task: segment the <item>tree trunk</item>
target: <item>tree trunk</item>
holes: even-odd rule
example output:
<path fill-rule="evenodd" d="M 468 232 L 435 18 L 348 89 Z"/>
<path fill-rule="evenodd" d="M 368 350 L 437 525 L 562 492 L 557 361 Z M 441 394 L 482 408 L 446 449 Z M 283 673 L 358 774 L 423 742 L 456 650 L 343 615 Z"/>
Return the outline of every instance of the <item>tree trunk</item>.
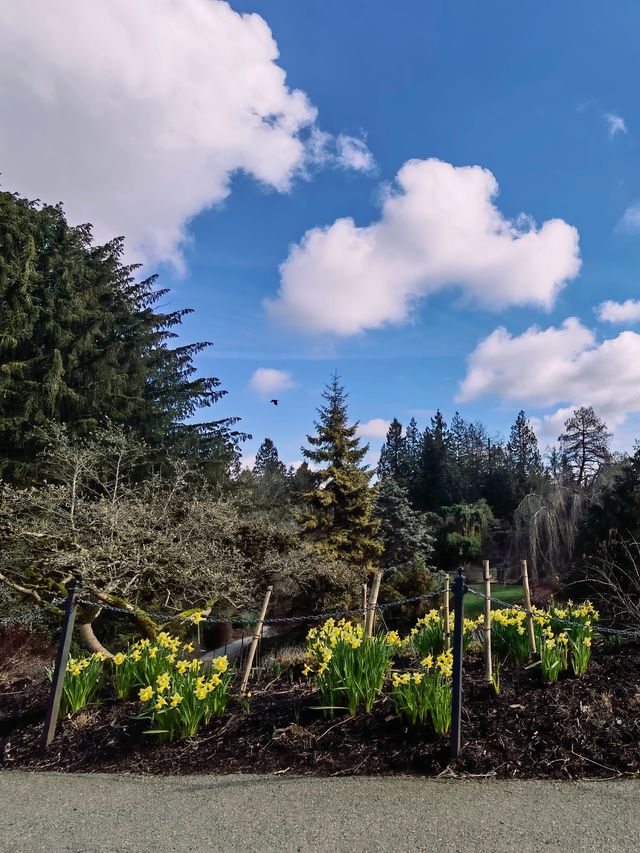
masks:
<path fill-rule="evenodd" d="M 93 653 L 98 652 L 102 653 L 105 657 L 109 658 L 113 657 L 112 653 L 105 648 L 100 642 L 95 635 L 92 627 L 92 623 L 86 622 L 88 623 L 77 624 L 77 628 L 81 643 L 87 650 Z"/>

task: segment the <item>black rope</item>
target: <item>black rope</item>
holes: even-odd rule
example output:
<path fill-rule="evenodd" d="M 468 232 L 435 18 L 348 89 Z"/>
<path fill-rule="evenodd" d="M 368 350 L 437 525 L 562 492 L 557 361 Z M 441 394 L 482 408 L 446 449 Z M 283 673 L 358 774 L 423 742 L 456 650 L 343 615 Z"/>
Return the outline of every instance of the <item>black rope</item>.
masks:
<path fill-rule="evenodd" d="M 583 628 L 588 627 L 593 631 L 601 634 L 622 636 L 634 639 L 640 637 L 640 632 L 630 628 L 620 629 L 609 628 L 592 624 L 586 627 L 583 623 L 574 622 L 552 615 L 553 620 L 569 627 Z M 506 602 L 492 596 L 486 596 L 485 594 L 473 589 L 465 584 L 465 591 L 470 593 L 476 596 L 500 605 L 507 609 L 517 610 L 533 617 L 540 615 L 539 613 L 529 610 L 522 606 L 517 604 Z"/>
<path fill-rule="evenodd" d="M 122 614 L 129 617 L 144 616 L 151 618 L 159 622 L 167 623 L 176 621 L 188 623 L 192 621 L 191 616 L 182 617 L 175 614 L 163 614 L 145 611 L 140 608 L 133 609 L 117 607 L 106 603 L 97 602 L 83 597 L 78 597 L 78 603 L 85 606 L 99 608 L 105 611 Z M 316 621 L 362 615 L 363 609 L 359 608 L 351 610 L 337 611 L 288 617 L 276 617 L 264 619 L 264 624 L 278 624 L 297 623 L 307 621 Z M 367 610 L 381 611 L 427 600 L 442 594 L 442 589 L 432 593 L 415 596 L 383 604 L 377 604 L 375 608 L 368 607 Z M 258 620 L 239 617 L 224 619 L 205 617 L 201 623 L 214 624 L 229 624 L 252 625 Z M 63 604 L 64 600 L 54 602 L 54 604 Z"/>

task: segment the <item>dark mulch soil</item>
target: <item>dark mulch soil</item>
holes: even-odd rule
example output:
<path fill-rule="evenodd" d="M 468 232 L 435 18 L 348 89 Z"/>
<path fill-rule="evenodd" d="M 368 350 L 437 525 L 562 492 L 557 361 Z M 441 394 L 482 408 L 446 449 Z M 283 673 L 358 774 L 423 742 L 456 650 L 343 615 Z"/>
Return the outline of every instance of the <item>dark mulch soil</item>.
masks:
<path fill-rule="evenodd" d="M 566 674 L 555 686 L 542 685 L 538 671 L 503 667 L 500 696 L 482 683 L 482 661 L 470 655 L 465 661 L 464 682 L 463 748 L 459 759 L 449 770 L 448 738 L 436 739 L 428 728 L 411 728 L 393 716 L 389 703 L 380 701 L 371 714 L 325 720 L 313 706 L 319 704 L 316 696 L 301 680 L 291 684 L 283 675 L 262 690 L 254 689 L 249 715 L 238 705 L 196 737 L 171 744 L 160 744 L 153 735 L 144 735 L 145 722 L 132 719 L 138 710 L 135 702 L 107 702 L 81 711 L 60 723 L 56 739 L 46 755 L 39 754 L 37 746 L 44 709 L 41 690 L 23 687 L 25 718 L 0 737 L 0 767 L 44 770 L 168 774 L 253 772 L 329 775 L 370 774 L 415 774 L 436 775 L 447 772 L 508 777 L 565 779 L 640 775 L 640 644 L 615 650 L 596 648 L 588 674 L 579 680 Z M 6 705 L 5 695 L 0 695 L 0 708 Z M 31 716 L 38 707 L 38 720 Z"/>

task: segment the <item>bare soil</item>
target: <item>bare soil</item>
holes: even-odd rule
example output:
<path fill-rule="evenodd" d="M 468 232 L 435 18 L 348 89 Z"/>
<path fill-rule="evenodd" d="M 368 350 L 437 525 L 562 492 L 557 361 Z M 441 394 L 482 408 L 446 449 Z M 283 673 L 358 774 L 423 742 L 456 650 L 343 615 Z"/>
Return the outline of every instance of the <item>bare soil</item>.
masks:
<path fill-rule="evenodd" d="M 415 774 L 433 776 L 447 773 L 514 778 L 574 779 L 640 776 L 640 643 L 615 649 L 597 645 L 587 675 L 578 679 L 567 673 L 553 686 L 541 683 L 539 671 L 503 666 L 500 695 L 482 681 L 481 657 L 468 654 L 464 666 L 463 746 L 459 760 L 450 766 L 447 737 L 437 738 L 429 727 L 411 727 L 395 716 L 388 700 L 379 701 L 372 712 L 351 718 L 339 713 L 332 719 L 323 719 L 317 696 L 294 667 L 263 686 L 253 686 L 250 713 L 237 704 L 230 705 L 226 715 L 194 737 L 170 744 L 160 744 L 155 735 L 144 735 L 145 723 L 136 719 L 138 704 L 109 698 L 60 722 L 56 739 L 45 756 L 39 752 L 38 741 L 44 716 L 48 686 L 41 673 L 14 678 L 11 683 L 0 674 L 0 767 L 75 772 L 118 772 L 166 775 L 250 773 L 289 773 L 301 775 L 371 775 Z"/>

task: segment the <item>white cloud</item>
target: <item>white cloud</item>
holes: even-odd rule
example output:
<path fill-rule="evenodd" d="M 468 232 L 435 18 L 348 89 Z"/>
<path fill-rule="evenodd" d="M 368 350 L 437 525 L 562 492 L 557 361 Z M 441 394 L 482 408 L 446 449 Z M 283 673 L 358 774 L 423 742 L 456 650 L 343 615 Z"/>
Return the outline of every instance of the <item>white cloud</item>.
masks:
<path fill-rule="evenodd" d="M 289 372 L 271 368 L 258 368 L 251 377 L 249 384 L 252 389 L 260 394 L 264 395 L 289 390 L 297 386 Z"/>
<path fill-rule="evenodd" d="M 602 303 L 597 307 L 596 312 L 600 320 L 606 322 L 622 324 L 640 322 L 640 300 L 629 299 L 621 303 L 609 300 Z"/>
<path fill-rule="evenodd" d="M 627 128 L 624 119 L 619 115 L 612 113 L 605 113 L 603 117 L 607 121 L 609 133 L 609 138 L 613 138 L 618 133 L 627 133 Z"/>
<path fill-rule="evenodd" d="M 375 418 L 363 423 L 359 423 L 357 433 L 361 437 L 366 438 L 385 439 L 391 423 L 390 421 L 380 418 Z"/>
<path fill-rule="evenodd" d="M 635 234 L 640 233 L 640 203 L 634 203 L 625 210 L 617 225 L 618 230 L 630 234 Z"/>
<path fill-rule="evenodd" d="M 467 374 L 459 388 L 458 401 L 468 401 L 487 395 L 497 395 L 506 400 L 541 407 L 561 406 L 558 410 L 544 417 L 542 432 L 556 434 L 575 406 L 592 405 L 611 427 L 619 426 L 631 413 L 640 411 L 640 335 L 630 331 L 621 332 L 617 337 L 598 342 L 593 332 L 582 325 L 578 318 L 568 318 L 560 328 L 551 327 L 544 330 L 534 326 L 518 336 L 512 336 L 505 328 L 498 328 L 480 343 L 469 357 Z"/>
<path fill-rule="evenodd" d="M 181 264 L 180 246 L 186 238 L 188 221 L 201 211 L 222 201 L 229 194 L 231 175 L 240 170 L 277 191 L 288 191 L 293 177 L 307 168 L 306 129 L 313 126 L 317 112 L 303 91 L 290 89 L 278 61 L 278 49 L 267 23 L 257 14 L 238 14 L 223 0 L 25 0 L 0 4 L 0 170 L 3 187 L 51 202 L 62 200 L 72 222 L 93 222 L 96 239 L 102 241 L 124 233 L 128 239 L 128 257 Z"/>
<path fill-rule="evenodd" d="M 345 134 L 333 135 L 314 127 L 311 132 L 307 144 L 307 162 L 310 167 L 335 167 L 368 173 L 375 170 L 376 166 L 375 160 L 364 139 Z"/>
<path fill-rule="evenodd" d="M 493 204 L 499 188 L 492 173 L 477 166 L 458 168 L 436 159 L 407 161 L 397 175 L 397 190 L 386 192 L 380 220 L 359 228 L 351 218 L 337 219 L 330 227 L 310 229 L 281 266 L 281 282 L 278 297 L 265 303 L 271 315 L 308 332 L 348 335 L 407 320 L 418 299 L 448 286 L 455 286 L 484 306 L 495 309 L 513 305 L 537 305 L 549 309 L 567 280 L 577 276 L 580 266 L 577 230 L 560 219 L 549 220 L 537 229 L 526 216 L 509 222 Z"/>

